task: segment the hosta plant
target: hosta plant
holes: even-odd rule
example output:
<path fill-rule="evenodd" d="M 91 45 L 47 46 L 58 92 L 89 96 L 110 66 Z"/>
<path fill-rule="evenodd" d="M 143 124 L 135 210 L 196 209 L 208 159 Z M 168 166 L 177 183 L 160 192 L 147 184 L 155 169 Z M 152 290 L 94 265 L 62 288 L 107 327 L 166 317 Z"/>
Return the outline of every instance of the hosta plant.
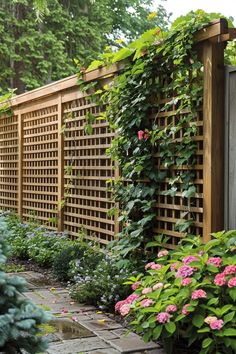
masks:
<path fill-rule="evenodd" d="M 174 251 L 160 250 L 155 260 L 145 265 L 145 275 L 130 278 L 127 283 L 131 284 L 134 293 L 126 299 L 116 304 L 116 310 L 124 316 L 130 316 L 132 320 L 131 324 L 137 332 L 142 334 L 145 341 L 156 340 L 162 340 L 167 353 L 175 353 L 174 348 L 182 341 L 193 353 L 195 349 L 200 354 L 232 354 L 236 352 L 236 318 L 235 314 L 236 306 L 235 302 L 236 298 L 236 231 L 223 232 L 212 234 L 212 240 L 204 245 L 198 237 L 184 239 L 180 245 Z"/>

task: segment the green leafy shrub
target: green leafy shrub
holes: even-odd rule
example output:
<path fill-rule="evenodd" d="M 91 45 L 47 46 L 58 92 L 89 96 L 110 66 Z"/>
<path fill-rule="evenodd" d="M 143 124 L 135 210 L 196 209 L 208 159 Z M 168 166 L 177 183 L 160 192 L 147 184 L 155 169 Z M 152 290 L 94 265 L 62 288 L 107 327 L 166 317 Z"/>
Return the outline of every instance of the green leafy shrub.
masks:
<path fill-rule="evenodd" d="M 145 341 L 161 338 L 165 346 L 167 353 L 172 353 L 180 338 L 184 341 L 190 352 L 197 348 L 199 354 L 232 354 L 236 352 L 236 318 L 235 314 L 236 308 L 235 304 L 236 296 L 236 231 L 223 232 L 212 234 L 213 238 L 208 244 L 203 245 L 199 237 L 184 239 L 174 252 L 165 250 L 158 253 L 156 261 L 146 264 L 147 275 L 130 278 L 127 284 L 131 284 L 135 291 L 132 297 L 116 303 L 116 309 L 124 316 L 131 314 L 136 318 L 131 324 L 138 333 L 142 333 Z"/>
<path fill-rule="evenodd" d="M 90 304 L 97 306 L 103 310 L 110 310 L 114 308 L 114 304 L 120 299 L 129 294 L 130 290 L 129 286 L 124 286 L 123 283 L 131 273 L 131 269 L 121 268 L 123 269 L 118 268 L 115 260 L 104 253 L 103 257 L 95 267 L 90 267 L 90 261 L 87 265 L 83 267 L 83 271 L 81 273 L 80 263 L 77 263 L 79 270 L 74 279 L 75 283 L 70 288 L 70 295 L 79 302 Z"/>
<path fill-rule="evenodd" d="M 72 262 L 74 263 L 77 259 L 81 259 L 83 257 L 86 250 L 86 246 L 85 245 L 77 244 L 76 243 L 71 246 L 67 247 L 63 249 L 57 254 L 53 263 L 53 272 L 58 279 L 58 280 L 63 281 L 67 281 L 71 280 L 72 276 L 72 269 L 73 267 Z"/>
<path fill-rule="evenodd" d="M 0 292 L 1 296 L 0 301 L 0 352 L 9 354 L 14 353 L 20 353 L 23 351 L 27 353 L 35 353 L 42 352 L 47 348 L 47 344 L 44 339 L 39 336 L 41 332 L 39 326 L 49 320 L 49 315 L 37 307 L 30 301 L 22 297 L 20 294 L 24 289 L 26 284 L 25 280 L 17 276 L 9 277 L 4 271 L 0 271 Z M 7 226 L 1 218 L 0 223 L 0 268 L 6 263 L 6 255 L 8 251 L 6 244 L 4 235 L 8 233 Z"/>

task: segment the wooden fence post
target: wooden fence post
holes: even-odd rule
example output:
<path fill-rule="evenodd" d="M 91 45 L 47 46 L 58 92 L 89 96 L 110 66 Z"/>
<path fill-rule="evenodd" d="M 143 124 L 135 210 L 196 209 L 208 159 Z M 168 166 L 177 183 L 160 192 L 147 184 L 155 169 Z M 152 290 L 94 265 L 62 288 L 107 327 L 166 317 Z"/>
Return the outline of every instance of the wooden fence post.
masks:
<path fill-rule="evenodd" d="M 64 134 L 62 133 L 63 121 L 62 103 L 61 92 L 59 92 L 58 95 L 58 231 L 60 232 L 64 230 L 64 209 L 62 203 L 62 202 L 64 198 Z"/>
<path fill-rule="evenodd" d="M 22 122 L 23 118 L 19 111 L 18 114 L 18 201 L 17 212 L 20 217 L 22 217 L 23 196 L 23 192 L 22 188 L 23 182 L 23 120 Z"/>
<path fill-rule="evenodd" d="M 204 68 L 204 91 L 203 114 L 203 133 L 204 137 L 203 146 L 203 164 L 204 166 L 203 177 L 203 241 L 207 243 L 210 239 L 210 233 L 222 230 L 224 226 L 224 43 L 215 43 L 208 40 L 203 42 L 202 57 Z"/>

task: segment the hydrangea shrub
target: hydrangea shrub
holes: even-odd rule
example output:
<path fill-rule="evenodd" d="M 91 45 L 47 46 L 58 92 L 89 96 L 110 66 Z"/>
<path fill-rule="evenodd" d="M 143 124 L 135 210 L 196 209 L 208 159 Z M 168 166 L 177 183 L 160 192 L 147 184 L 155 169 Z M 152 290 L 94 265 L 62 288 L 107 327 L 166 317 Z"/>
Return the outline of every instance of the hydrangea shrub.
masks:
<path fill-rule="evenodd" d="M 218 354 L 223 353 L 232 354 L 236 352 L 236 318 L 235 314 L 236 286 L 236 231 L 222 232 L 212 234 L 212 240 L 204 246 L 199 237 L 184 239 L 180 245 L 174 251 L 162 250 L 158 253 L 155 261 L 148 263 L 145 268 L 146 274 L 131 278 L 125 283 L 129 283 L 134 291 L 128 298 L 117 303 L 115 309 L 123 316 L 130 316 L 135 318 L 131 323 L 135 330 L 143 335 L 145 341 L 161 339 L 168 353 L 173 353 L 174 346 L 180 339 L 190 348 L 199 348 L 198 354 Z"/>

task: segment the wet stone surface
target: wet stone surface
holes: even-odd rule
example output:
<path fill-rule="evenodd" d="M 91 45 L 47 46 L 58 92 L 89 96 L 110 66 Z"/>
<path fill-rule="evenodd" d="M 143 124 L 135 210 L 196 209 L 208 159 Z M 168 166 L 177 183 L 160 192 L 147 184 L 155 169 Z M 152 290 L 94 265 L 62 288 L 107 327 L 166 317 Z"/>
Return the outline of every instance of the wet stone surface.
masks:
<path fill-rule="evenodd" d="M 165 354 L 158 344 L 154 343 L 144 343 L 141 337 L 133 333 L 128 333 L 126 329 L 109 317 L 104 314 L 98 313 L 95 307 L 81 304 L 74 302 L 70 297 L 67 290 L 59 287 L 51 287 L 47 279 L 44 281 L 43 275 L 33 272 L 23 272 L 11 275 L 21 276 L 25 278 L 29 285 L 24 295 L 26 297 L 45 310 L 52 314 L 52 319 L 45 327 L 44 332 L 49 344 L 49 348 L 45 354 L 115 354 L 123 353 L 142 354 Z"/>

